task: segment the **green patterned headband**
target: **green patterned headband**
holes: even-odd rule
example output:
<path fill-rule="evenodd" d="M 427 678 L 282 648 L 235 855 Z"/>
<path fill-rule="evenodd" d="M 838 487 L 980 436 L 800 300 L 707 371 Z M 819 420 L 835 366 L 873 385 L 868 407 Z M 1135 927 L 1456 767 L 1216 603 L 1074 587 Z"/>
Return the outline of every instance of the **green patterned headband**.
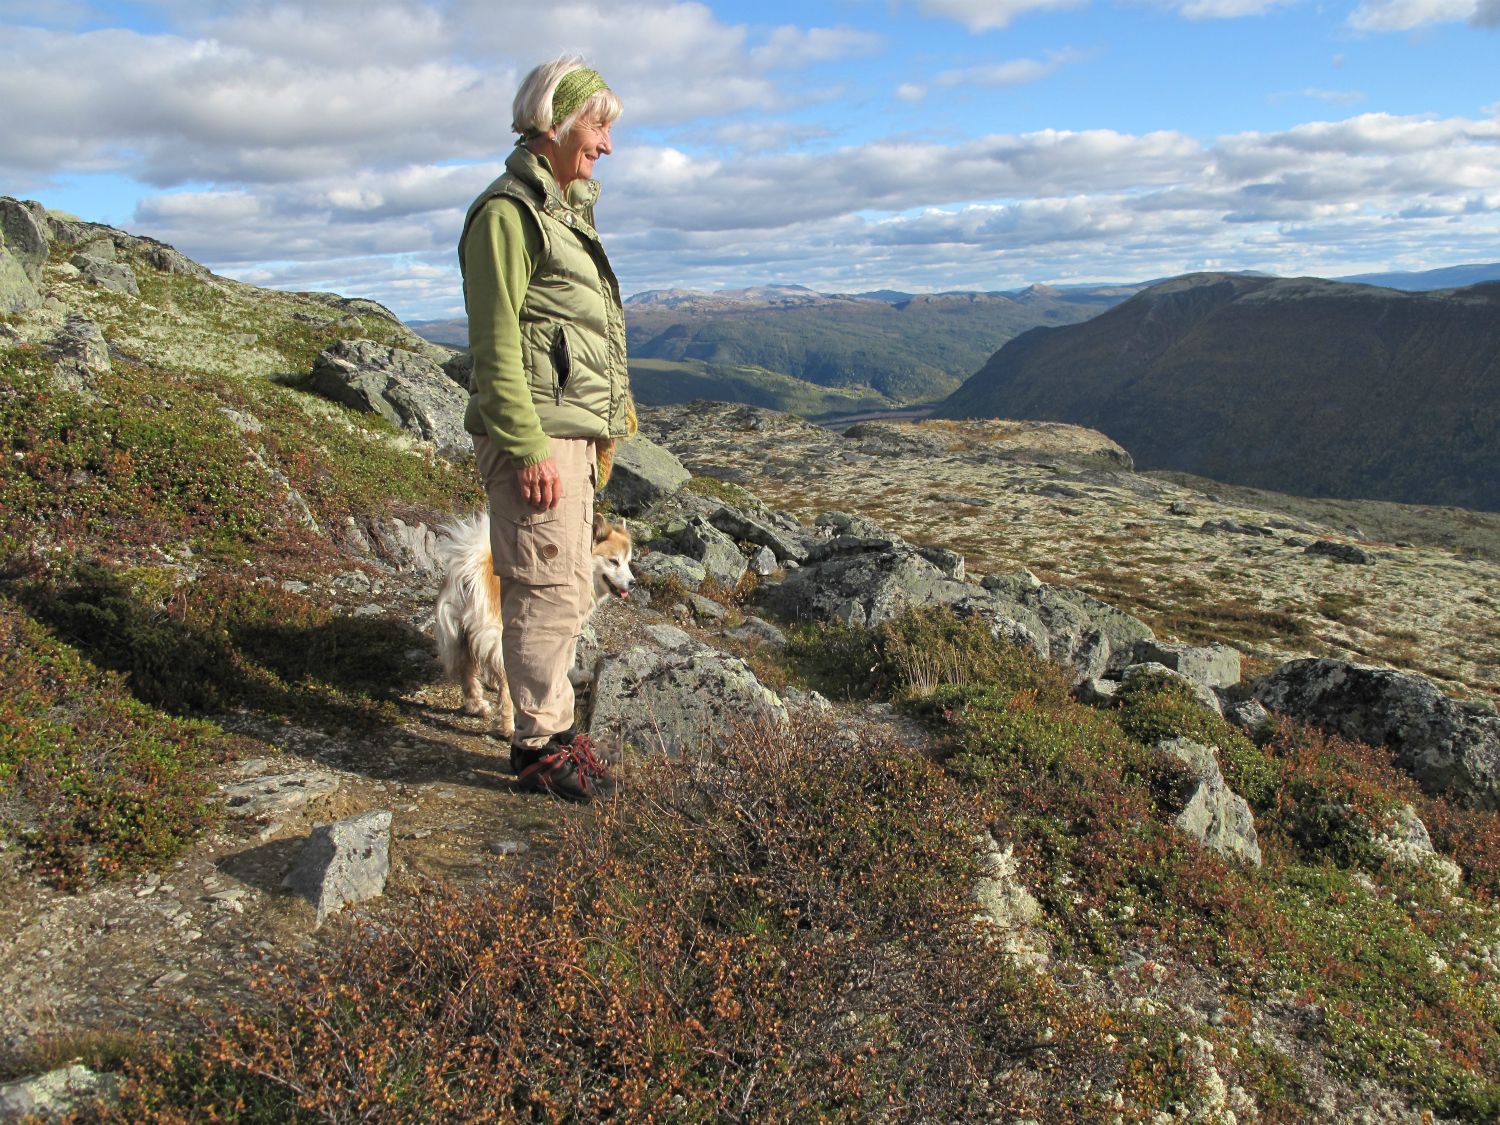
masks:
<path fill-rule="evenodd" d="M 552 125 L 556 127 L 595 94 L 608 88 L 597 71 L 585 67 L 569 72 L 560 80 L 555 90 L 552 101 L 553 110 Z"/>

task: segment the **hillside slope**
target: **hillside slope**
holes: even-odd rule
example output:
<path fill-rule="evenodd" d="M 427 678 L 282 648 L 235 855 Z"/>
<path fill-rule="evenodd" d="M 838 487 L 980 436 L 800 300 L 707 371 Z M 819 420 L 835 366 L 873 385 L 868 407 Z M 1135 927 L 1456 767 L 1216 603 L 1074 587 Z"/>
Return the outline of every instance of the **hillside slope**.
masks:
<path fill-rule="evenodd" d="M 0 317 L 0 964 L 0 1108 L 13 1105 L 8 1079 L 78 1062 L 119 1074 L 114 1100 L 81 1108 L 77 1121 L 522 1120 L 1213 1122 L 1493 1122 L 1500 1106 L 1500 812 L 1420 787 L 1394 754 L 1294 724 L 1245 720 L 1257 673 L 1294 654 L 1386 661 L 1435 679 L 1473 730 L 1493 728 L 1500 673 L 1496 564 L 1481 556 L 1500 519 L 1422 514 L 1415 545 L 1356 542 L 1359 565 L 1308 548 L 1353 532 L 1133 472 L 1126 452 L 1101 434 L 1055 423 L 862 422 L 844 434 L 751 406 L 696 403 L 642 411 L 642 426 L 696 475 L 632 515 L 642 584 L 594 615 L 579 722 L 620 753 L 621 799 L 600 811 L 518 791 L 503 736 L 462 711 L 430 654 L 438 564 L 429 527 L 481 500 L 463 453 L 317 395 L 320 353 L 380 355 L 362 382 L 455 389 L 407 329 L 376 304 L 332 295 L 274 293 L 218 278 L 165 246 L 0 199 L 21 308 Z M 326 919 L 282 883 L 317 824 L 371 812 L 390 815 L 384 895 Z M 1211 790 L 1234 817 L 1236 848 L 1184 817 Z M 719 581 L 685 555 L 697 541 L 718 568 L 783 557 L 787 569 Z M 1151 666 L 1205 660 L 1219 689 Z"/>
<path fill-rule="evenodd" d="M 1018 417 L 1067 421 L 1103 430 L 1130 450 L 1140 468 L 1180 470 L 1232 483 L 1313 496 L 1368 498 L 1500 510 L 1500 283 L 1429 293 L 1410 293 L 1318 280 L 1197 274 L 1159 284 L 1084 325 L 1027 333 L 1005 347 L 935 411 L 941 417 Z"/>

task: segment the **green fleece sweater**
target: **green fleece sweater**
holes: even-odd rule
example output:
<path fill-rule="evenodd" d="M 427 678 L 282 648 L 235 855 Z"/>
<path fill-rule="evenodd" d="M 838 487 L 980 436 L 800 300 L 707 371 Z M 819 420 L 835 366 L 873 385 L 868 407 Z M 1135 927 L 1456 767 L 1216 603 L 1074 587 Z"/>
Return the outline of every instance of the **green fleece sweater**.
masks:
<path fill-rule="evenodd" d="M 472 407 L 491 439 L 522 467 L 549 457 L 550 445 L 535 408 L 523 365 L 520 316 L 529 281 L 542 252 L 542 236 L 534 219 L 516 199 L 501 196 L 490 199 L 475 217 L 467 235 L 464 255 L 470 351 L 475 356 Z"/>

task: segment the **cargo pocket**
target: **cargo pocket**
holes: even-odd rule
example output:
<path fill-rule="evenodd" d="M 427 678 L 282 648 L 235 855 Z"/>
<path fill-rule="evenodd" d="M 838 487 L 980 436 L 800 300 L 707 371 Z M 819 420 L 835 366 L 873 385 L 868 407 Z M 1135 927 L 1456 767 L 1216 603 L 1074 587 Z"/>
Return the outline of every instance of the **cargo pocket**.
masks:
<path fill-rule="evenodd" d="M 503 518 L 492 521 L 492 550 L 495 573 L 503 578 L 534 586 L 571 585 L 577 564 L 577 534 L 571 520 L 563 518 L 569 512 L 565 505 L 554 509 L 527 515 L 518 520 Z"/>

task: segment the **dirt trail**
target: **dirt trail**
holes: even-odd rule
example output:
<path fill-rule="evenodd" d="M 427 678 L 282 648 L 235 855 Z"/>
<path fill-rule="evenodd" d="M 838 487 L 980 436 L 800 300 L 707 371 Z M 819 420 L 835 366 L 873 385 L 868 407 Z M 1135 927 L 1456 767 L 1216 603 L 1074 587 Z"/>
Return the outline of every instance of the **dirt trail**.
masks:
<path fill-rule="evenodd" d="M 280 779 L 290 802 L 305 802 L 258 815 L 230 815 L 223 824 L 161 873 L 130 877 L 74 895 L 51 890 L 22 875 L 0 887 L 6 905 L 0 923 L 0 976 L 6 981 L 0 1006 L 0 1079 L 29 1070 L 37 1048 L 84 1033 L 163 1029 L 185 1024 L 194 1009 L 212 1012 L 243 988 L 252 970 L 270 962 L 299 958 L 353 925 L 353 911 L 333 915 L 318 930 L 312 905 L 283 891 L 280 884 L 312 826 L 363 811 L 385 809 L 392 813 L 391 868 L 384 898 L 366 905 L 372 914 L 423 892 L 434 881 L 470 886 L 512 876 L 553 847 L 563 824 L 590 811 L 546 796 L 518 792 L 510 772 L 508 742 L 489 733 L 490 722 L 462 715 L 458 688 L 435 679 L 398 699 L 400 723 L 368 733 L 324 733 L 244 716 L 220 717 L 225 726 L 263 741 L 265 754 L 226 766 L 214 780 L 222 786 L 271 788 Z M 628 606 L 609 606 L 595 623 L 610 641 L 638 624 L 641 613 Z M 431 599 L 424 591 L 410 590 L 395 613 L 421 620 Z"/>

